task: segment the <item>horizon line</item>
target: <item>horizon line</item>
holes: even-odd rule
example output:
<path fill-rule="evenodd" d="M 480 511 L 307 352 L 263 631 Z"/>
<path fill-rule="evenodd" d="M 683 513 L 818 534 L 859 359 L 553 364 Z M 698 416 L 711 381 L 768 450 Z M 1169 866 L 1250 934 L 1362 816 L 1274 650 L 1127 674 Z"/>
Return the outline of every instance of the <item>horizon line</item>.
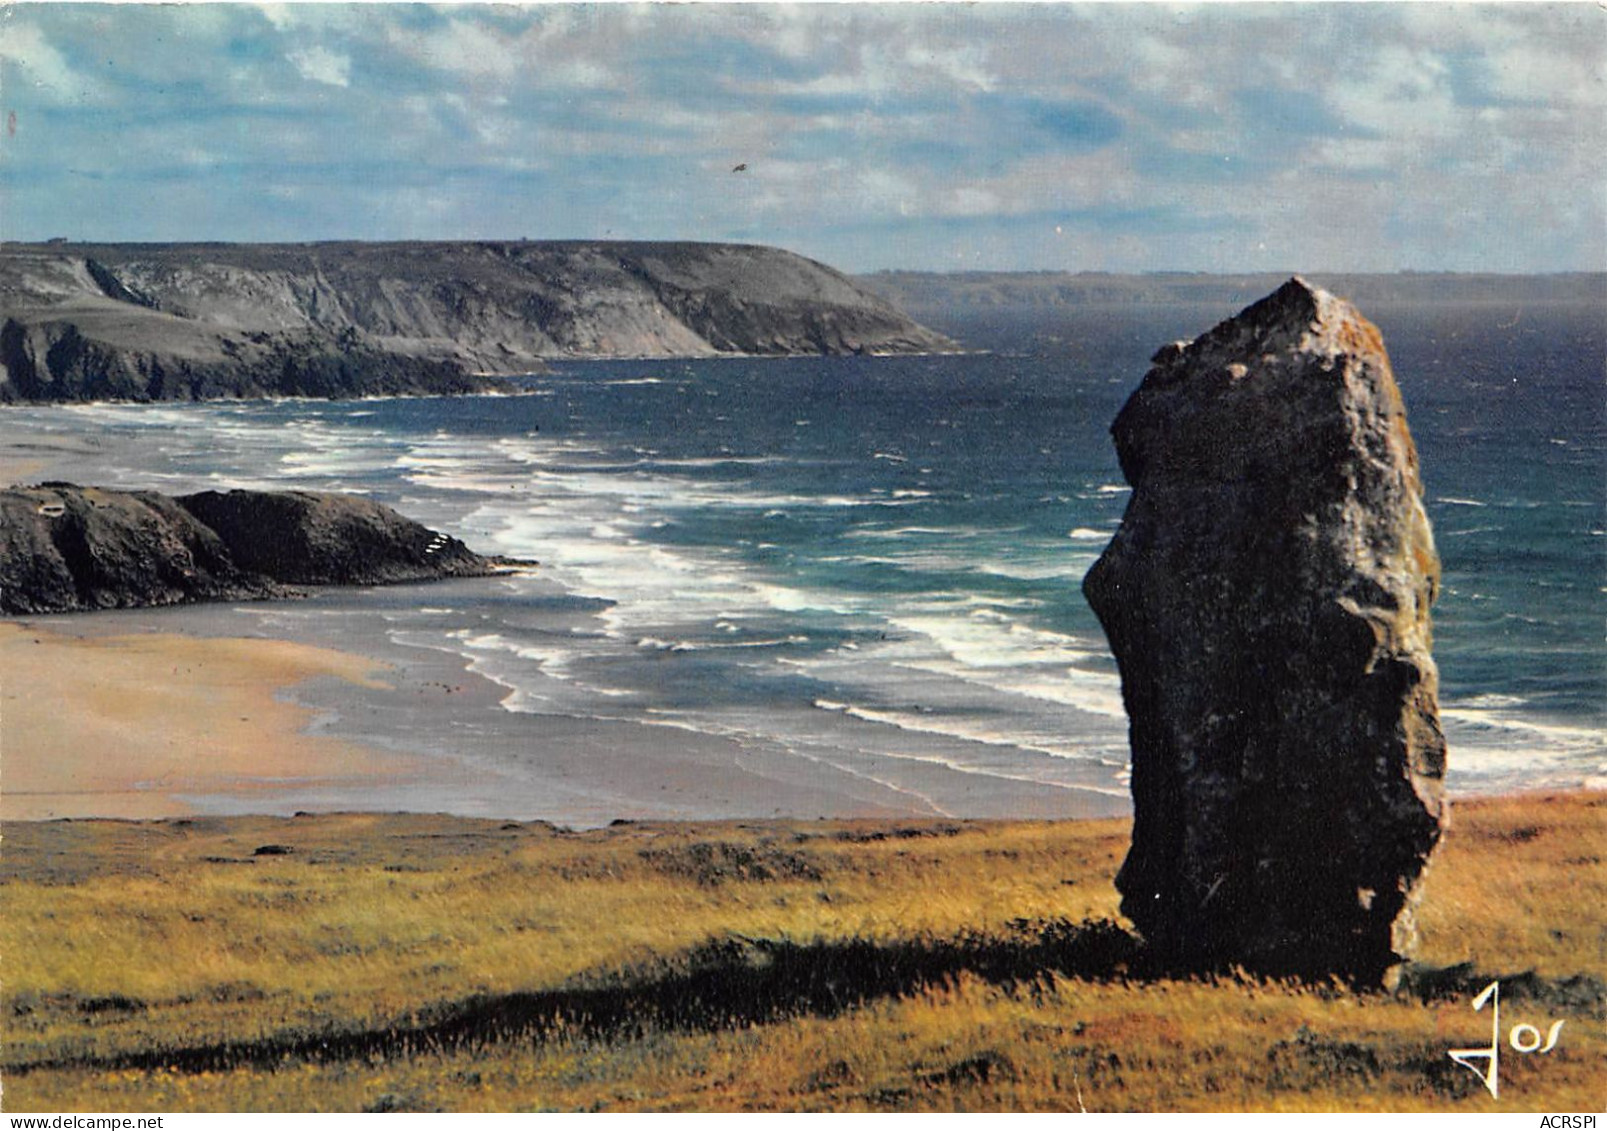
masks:
<path fill-rule="evenodd" d="M 1320 267 L 1221 269 L 1157 268 L 1125 270 L 1102 268 L 932 268 L 888 266 L 857 270 L 845 269 L 785 247 L 754 241 L 686 238 L 638 238 L 610 236 L 595 237 L 488 237 L 380 239 L 355 237 L 306 240 L 240 240 L 218 239 L 169 240 L 153 239 L 75 239 L 61 236 L 42 239 L 0 239 L 0 255 L 12 249 L 61 249 L 98 246 L 205 247 L 313 247 L 339 245 L 606 244 L 680 244 L 766 248 L 784 251 L 819 262 L 845 275 L 857 277 L 898 274 L 942 276 L 1018 275 L 1022 276 L 1222 278 L 1244 276 L 1269 276 L 1329 275 L 1333 276 L 1549 278 L 1607 276 L 1607 268 L 1565 268 L 1531 271 L 1447 269 L 1406 267 L 1390 269 L 1329 269 Z"/>

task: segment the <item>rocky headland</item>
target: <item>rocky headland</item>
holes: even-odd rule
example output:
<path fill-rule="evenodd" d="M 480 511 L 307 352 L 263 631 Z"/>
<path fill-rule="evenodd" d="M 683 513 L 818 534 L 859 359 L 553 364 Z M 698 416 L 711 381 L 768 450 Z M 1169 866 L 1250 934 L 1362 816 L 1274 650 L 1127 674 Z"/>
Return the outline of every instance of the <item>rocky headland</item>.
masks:
<path fill-rule="evenodd" d="M 294 395 L 328 397 L 477 392 L 503 387 L 497 376 L 537 371 L 549 359 L 934 352 L 956 348 L 867 289 L 819 263 L 770 247 L 699 243 L 487 241 L 483 242 L 263 244 L 9 244 L 0 246 L 0 401 L 177 400 Z"/>
<path fill-rule="evenodd" d="M 38 486 L 0 490 L 0 614 L 17 615 L 295 596 L 297 585 L 371 585 L 491 574 L 514 563 L 474 554 L 463 543 L 407 519 L 390 508 L 358 496 L 311 492 L 210 491 L 176 498 L 149 491 L 121 491 L 48 482 Z"/>
<path fill-rule="evenodd" d="M 1445 743 L 1439 725 L 1429 610 L 1439 581 L 1439 563 L 1422 502 L 1417 457 L 1385 348 L 1377 330 L 1344 301 L 1295 279 L 1195 341 L 1165 346 L 1112 427 L 1121 466 L 1133 492 L 1120 529 L 1085 581 L 1085 593 L 1104 626 L 1120 667 L 1132 749 L 1133 844 L 1117 880 L 1124 910 L 1158 954 L 1185 965 L 1379 982 L 1412 949 L 1417 883 L 1443 830 Z"/>

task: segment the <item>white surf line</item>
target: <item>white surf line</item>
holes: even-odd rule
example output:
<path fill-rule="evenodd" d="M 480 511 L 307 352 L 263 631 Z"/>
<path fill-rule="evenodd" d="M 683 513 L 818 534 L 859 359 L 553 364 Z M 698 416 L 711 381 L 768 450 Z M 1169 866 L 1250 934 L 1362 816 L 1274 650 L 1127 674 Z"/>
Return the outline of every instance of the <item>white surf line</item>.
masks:
<path fill-rule="evenodd" d="M 1039 787 L 1122 798 L 1130 796 L 1127 790 L 1049 781 L 959 764 L 938 756 L 900 753 L 892 751 L 870 749 L 857 744 L 852 751 L 866 758 L 883 758 L 935 767 L 957 773 Z M 744 740 L 768 744 L 807 759 L 811 757 L 798 750 L 784 737 L 766 735 L 747 729 L 716 723 L 701 727 L 664 720 L 660 723 L 713 737 L 724 738 L 745 746 Z M 951 814 L 931 798 L 913 789 L 884 781 L 867 774 L 856 774 L 864 779 L 919 799 L 941 815 L 953 819 L 962 819 Z M 887 725 L 852 713 L 853 707 L 838 713 L 875 726 Z M 990 744 L 977 740 L 942 735 L 953 740 L 985 746 Z M 812 760 L 833 766 L 847 773 L 854 772 L 822 758 Z M 1091 758 L 1098 765 L 1106 765 L 1103 759 Z M 1046 754 L 1066 762 L 1066 757 Z M 624 722 L 640 720 L 615 719 Z"/>
<path fill-rule="evenodd" d="M 955 820 L 963 819 L 946 810 L 933 799 L 917 790 L 891 782 L 841 764 L 825 756 L 812 755 L 785 742 L 776 742 L 786 754 L 814 764 L 827 766 L 847 776 L 878 786 L 896 794 L 911 797 L 923 804 L 937 816 Z M 877 753 L 857 748 L 852 752 L 868 758 L 882 756 Z"/>
<path fill-rule="evenodd" d="M 561 717 L 650 726 L 662 726 L 733 743 L 741 753 L 733 756 L 733 765 L 747 773 L 755 773 L 741 766 L 737 759 L 744 753 L 759 757 L 755 746 L 761 743 L 775 748 L 785 754 L 794 756 L 818 765 L 826 765 L 847 775 L 884 788 L 896 794 L 906 795 L 922 803 L 936 815 L 949 819 L 962 819 L 949 812 L 931 798 L 916 790 L 879 779 L 873 776 L 841 766 L 823 757 L 815 757 L 795 748 L 786 740 L 716 723 L 701 726 L 669 717 L 649 718 L 630 718 L 592 714 L 580 715 L 568 712 L 550 712 Z M 886 756 L 879 753 L 856 748 L 855 752 L 867 757 Z M 655 708 L 646 708 L 648 714 L 655 713 Z"/>
<path fill-rule="evenodd" d="M 1543 723 L 1497 714 L 1492 708 L 1441 707 L 1440 717 L 1455 720 L 1468 726 L 1493 729 L 1530 731 L 1549 737 L 1555 741 L 1576 743 L 1588 746 L 1607 746 L 1607 733 L 1592 728 Z"/>
<path fill-rule="evenodd" d="M 1056 665 L 1070 668 L 1089 682 L 1102 685 L 1092 689 L 1091 696 L 1105 692 L 1105 701 L 1096 704 L 1092 697 L 1080 700 L 1059 697 L 1046 690 L 1036 690 L 990 681 L 975 669 L 967 672 L 959 661 L 912 661 L 890 662 L 889 667 L 943 677 L 1000 694 L 1065 707 L 1097 718 L 1125 721 L 1127 717 L 1121 702 L 1119 680 L 1106 674 L 1052 661 L 1039 662 L 1040 666 Z M 1024 664 L 985 670 L 1009 672 L 1020 671 L 1030 665 Z M 1072 686 L 1078 682 L 1076 677 L 1062 675 L 1057 678 Z M 917 726 L 908 729 L 937 733 L 951 733 Z M 1111 684 L 1115 685 L 1113 698 L 1110 694 Z"/>
<path fill-rule="evenodd" d="M 879 756 L 918 762 L 922 764 L 940 766 L 954 772 L 1047 788 L 1123 798 L 1131 796 L 1128 790 L 1057 782 L 997 772 L 984 768 L 959 765 L 938 757 L 900 754 L 895 752 L 877 752 Z M 1098 758 L 1092 760 L 1102 766 L 1108 763 Z"/>
<path fill-rule="evenodd" d="M 860 745 L 856 750 L 864 756 L 895 759 L 944 768 L 953 772 L 1042 787 L 1126 798 L 1129 794 L 1128 790 L 1050 781 L 997 771 L 992 769 L 963 765 L 935 755 L 906 754 L 893 751 L 869 750 Z M 875 726 L 884 726 L 903 733 L 931 733 L 955 742 L 995 748 L 1002 746 L 1011 749 L 1028 750 L 1063 763 L 1078 759 L 1029 745 L 1004 741 L 994 742 L 943 731 L 908 728 L 872 717 L 854 705 L 819 706 L 831 700 L 817 700 L 816 705 L 821 709 Z M 1110 763 L 1094 755 L 1088 755 L 1085 760 L 1096 765 L 1110 767 Z"/>

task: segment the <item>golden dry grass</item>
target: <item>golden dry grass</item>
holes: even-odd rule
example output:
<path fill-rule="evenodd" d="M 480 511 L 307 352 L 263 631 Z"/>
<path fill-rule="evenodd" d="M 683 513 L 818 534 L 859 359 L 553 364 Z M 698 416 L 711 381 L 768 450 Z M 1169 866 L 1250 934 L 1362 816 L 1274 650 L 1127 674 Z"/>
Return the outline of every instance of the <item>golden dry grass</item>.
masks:
<path fill-rule="evenodd" d="M 1126 822 L 636 824 L 589 832 L 425 816 L 336 816 L 147 822 L 57 822 L 8 826 L 1 870 L 5 1105 L 8 1110 L 1079 1110 L 1595 1110 L 1603 1104 L 1603 977 L 1607 972 L 1607 794 L 1572 794 L 1464 803 L 1425 887 L 1421 964 L 1407 993 L 1366 993 L 1232 977 L 1176 980 L 1145 972 L 1136 943 L 1118 927 L 1113 875 L 1126 847 Z M 1552 1053 L 1504 1056 L 1499 1101 L 1445 1053 L 1488 1040 L 1488 1022 L 1467 1001 L 1492 976 L 1506 975 L 1503 1023 L 1566 1021 Z"/>

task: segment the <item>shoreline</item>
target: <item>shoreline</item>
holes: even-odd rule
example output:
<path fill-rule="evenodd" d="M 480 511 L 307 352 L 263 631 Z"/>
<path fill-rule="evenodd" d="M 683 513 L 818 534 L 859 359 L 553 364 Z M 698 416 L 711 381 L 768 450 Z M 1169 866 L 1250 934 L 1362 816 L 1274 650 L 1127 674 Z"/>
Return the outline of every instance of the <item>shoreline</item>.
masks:
<path fill-rule="evenodd" d="M 0 621 L 0 822 L 111 820 L 150 822 L 182 817 L 273 818 L 299 813 L 432 814 L 444 819 L 534 821 L 579 831 L 623 821 L 689 824 L 826 819 L 973 821 L 1131 819 L 1130 799 L 966 773 L 937 762 L 904 767 L 937 780 L 963 774 L 976 792 L 962 812 L 940 809 L 914 789 L 853 771 L 675 726 L 507 709 L 508 687 L 455 652 L 356 634 L 352 626 L 383 619 L 387 602 L 450 601 L 485 579 L 323 592 L 301 601 L 179 606 L 155 610 L 119 610 Z M 1593 791 L 1588 783 L 1449 795 L 1452 803 Z"/>
<path fill-rule="evenodd" d="M 0 438 L 0 485 L 19 486 L 37 482 L 42 478 L 54 478 L 53 469 L 69 461 L 82 459 L 99 451 L 98 443 L 81 437 L 52 436 L 26 433 L 22 439 L 9 435 Z"/>
<path fill-rule="evenodd" d="M 55 631 L 27 622 L 0 622 L 0 821 L 104 816 L 146 819 L 194 814 L 196 797 L 223 792 L 248 797 L 288 781 L 378 783 L 413 780 L 426 770 L 418 761 L 314 733 L 309 711 L 282 697 L 282 689 L 321 677 L 374 688 L 386 686 L 374 676 L 385 666 L 365 658 L 291 642 L 162 634 L 87 636 Z"/>
<path fill-rule="evenodd" d="M 502 578 L 318 592 L 304 600 L 181 606 L 24 618 L 25 628 L 82 638 L 60 682 L 36 681 L 34 697 L 68 704 L 68 689 L 94 678 L 101 653 L 87 643 L 127 633 L 248 640 L 244 653 L 277 639 L 391 667 L 390 689 L 353 682 L 318 664 L 261 690 L 280 721 L 252 732 L 253 749 L 241 774 L 203 773 L 180 789 L 157 773 L 126 773 L 124 782 L 67 783 L 79 793 L 60 792 L 58 813 L 146 815 L 183 812 L 216 815 L 345 810 L 439 812 L 600 828 L 615 820 L 696 820 L 843 817 L 966 819 L 1103 817 L 1131 811 L 1126 793 L 1096 791 L 1065 770 L 1085 747 L 1078 731 L 1061 732 L 1069 758 L 1025 780 L 1008 778 L 986 754 L 969 760 L 951 757 L 964 735 L 919 729 L 924 716 L 893 720 L 891 740 L 859 747 L 869 721 L 831 717 L 816 728 L 764 731 L 713 715 L 683 721 L 672 711 L 649 717 L 576 693 L 556 661 L 546 672 L 527 662 L 511 678 L 496 662 L 525 638 L 516 634 L 486 650 L 458 645 L 479 633 L 505 633 L 507 623 L 560 653 L 569 634 L 593 630 L 603 597 L 514 569 Z M 169 458 L 164 429 L 127 430 L 65 410 L 96 411 L 95 406 L 49 406 L 0 440 L 0 473 L 96 483 L 133 474 L 137 486 L 171 491 L 216 488 L 220 474 Z M 1452 745 L 1453 799 L 1506 795 L 1505 787 L 1588 788 L 1607 782 L 1599 772 L 1518 780 L 1532 736 L 1489 711 L 1461 725 L 1483 744 Z M 27 723 L 0 702 L 0 818 L 16 819 L 18 767 L 31 774 Z M 246 464 L 222 473 L 228 485 L 294 488 L 309 473 L 299 464 L 283 475 Z M 294 767 L 308 750 L 339 750 L 372 769 L 351 775 L 313 762 Z M 219 723 L 268 717 L 254 706 L 234 712 L 191 703 L 194 726 L 211 710 Z M 92 746 L 112 750 L 122 739 L 102 731 L 77 744 L 79 763 L 93 762 Z M 1473 774 L 1463 752 L 1502 756 L 1495 770 Z M 26 652 L 0 662 L 0 685 L 25 663 Z M 460 517 L 458 530 L 466 539 L 487 533 Z M 803 700 L 793 704 L 801 721 L 818 716 Z M 403 768 L 394 774 L 371 772 L 379 764 Z"/>
<path fill-rule="evenodd" d="M 145 816 L 100 815 L 0 817 L 0 825 L 39 828 L 54 826 L 203 829 L 212 834 L 350 824 L 377 830 L 390 823 L 402 829 L 420 821 L 435 827 L 479 831 L 544 830 L 558 836 L 607 837 L 628 831 L 632 836 L 651 836 L 656 830 L 695 834 L 790 832 L 817 826 L 830 831 L 868 829 L 890 836 L 945 835 L 941 830 L 1002 829 L 1070 823 L 1080 826 L 1124 829 L 1132 824 L 1132 815 L 941 817 L 906 815 L 818 817 L 672 817 L 617 818 L 604 825 L 570 825 L 542 818 L 517 819 L 456 813 L 444 810 L 338 808 L 287 814 L 245 810 L 223 813 L 187 811 Z M 1586 785 L 1567 788 L 1540 787 L 1501 793 L 1463 795 L 1449 799 L 1452 824 L 1465 809 L 1481 813 L 1507 806 L 1545 805 L 1569 802 L 1607 805 L 1607 787 Z"/>
<path fill-rule="evenodd" d="M 1023 819 L 1120 817 L 1129 811 L 1126 798 L 989 776 L 919 759 L 899 759 L 893 778 L 854 763 L 852 751 L 825 762 L 783 748 L 682 727 L 595 716 L 508 710 L 509 689 L 455 653 L 372 634 L 389 604 L 450 603 L 494 578 L 320 592 L 300 601 L 194 605 L 0 620 L 0 820 L 268 816 L 346 811 L 440 813 L 471 819 L 538 820 L 569 828 L 601 828 L 619 820 Z M 63 688 L 92 685 L 90 709 L 64 710 Z M 935 804 L 929 794 L 964 790 L 963 812 Z M 185 680 L 163 683 L 162 666 Z"/>

